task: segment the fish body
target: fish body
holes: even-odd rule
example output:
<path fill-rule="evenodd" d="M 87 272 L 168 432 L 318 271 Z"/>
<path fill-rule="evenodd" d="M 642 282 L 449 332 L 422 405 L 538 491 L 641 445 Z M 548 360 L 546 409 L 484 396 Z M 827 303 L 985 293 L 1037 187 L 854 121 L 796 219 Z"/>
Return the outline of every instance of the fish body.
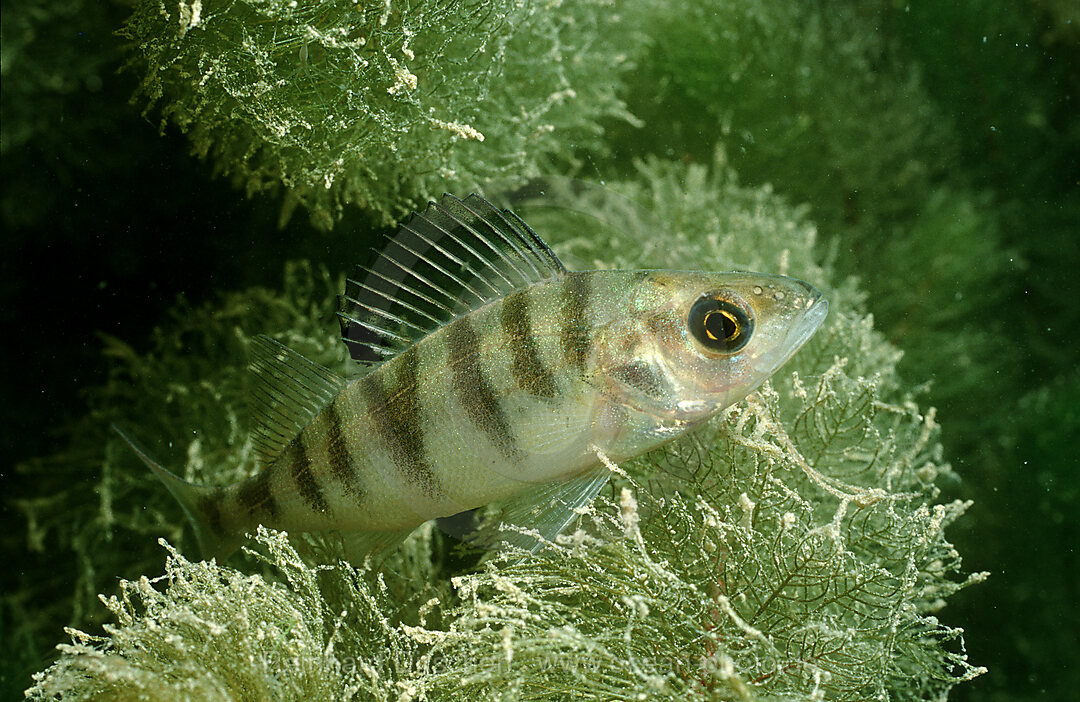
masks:
<path fill-rule="evenodd" d="M 264 464 L 257 476 L 228 487 L 198 487 L 182 481 L 136 450 L 186 508 L 205 552 L 226 556 L 258 524 L 289 531 L 330 530 L 388 535 L 405 534 L 420 523 L 523 494 L 554 502 L 556 509 L 535 513 L 541 532 L 551 537 L 570 520 L 569 510 L 592 497 L 607 477 L 599 456 L 617 461 L 639 455 L 675 438 L 745 396 L 778 369 L 808 339 L 826 315 L 827 305 L 818 290 L 793 278 L 763 274 L 662 271 L 567 271 L 538 237 L 510 212 L 498 210 L 476 195 L 462 201 L 448 196 L 408 222 L 363 281 L 353 280 L 341 302 L 342 336 L 356 359 L 375 364 L 369 373 L 348 383 L 264 336 L 255 341 L 256 433 Z"/>

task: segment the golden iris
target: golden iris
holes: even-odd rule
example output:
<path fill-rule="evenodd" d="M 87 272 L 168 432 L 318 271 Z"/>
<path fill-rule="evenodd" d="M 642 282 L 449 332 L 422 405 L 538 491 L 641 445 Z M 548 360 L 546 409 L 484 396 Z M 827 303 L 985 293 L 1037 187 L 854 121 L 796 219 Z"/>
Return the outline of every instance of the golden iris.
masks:
<path fill-rule="evenodd" d="M 753 330 L 753 321 L 749 314 L 741 307 L 728 300 L 707 295 L 698 300 L 691 309 L 688 319 L 689 329 L 694 336 L 707 350 L 719 353 L 733 353 L 742 349 L 749 340 Z"/>

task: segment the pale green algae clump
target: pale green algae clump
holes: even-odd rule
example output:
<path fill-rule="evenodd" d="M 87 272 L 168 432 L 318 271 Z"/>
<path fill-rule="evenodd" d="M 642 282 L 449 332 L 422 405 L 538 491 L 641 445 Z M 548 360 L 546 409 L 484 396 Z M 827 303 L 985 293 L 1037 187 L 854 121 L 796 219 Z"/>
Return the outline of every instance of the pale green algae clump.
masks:
<path fill-rule="evenodd" d="M 142 0 L 125 26 L 124 35 L 133 40 L 130 67 L 142 76 L 141 95 L 161 117 L 162 129 L 170 122 L 189 134 L 197 154 L 211 157 L 217 167 L 249 192 L 285 189 L 286 214 L 301 202 L 317 224 L 327 228 L 341 216 L 343 204 L 355 204 L 389 224 L 427 197 L 440 195 L 445 189 L 470 190 L 494 178 L 529 178 L 553 163 L 572 164 L 574 148 L 602 151 L 600 117 L 632 120 L 616 94 L 619 73 L 629 66 L 624 43 L 597 40 L 621 21 L 610 0 L 593 0 L 543 4 L 510 0 L 393 3 L 380 0 L 318 0 L 298 3 L 280 0 L 196 0 L 165 3 Z"/>
<path fill-rule="evenodd" d="M 498 555 L 474 572 L 454 573 L 439 559 L 438 534 L 425 526 L 385 563 L 355 567 L 319 549 L 302 557 L 280 534 L 260 533 L 262 573 L 249 576 L 227 566 L 192 562 L 170 547 L 163 579 L 134 578 L 105 601 L 113 620 L 100 638 L 73 630 L 56 664 L 36 676 L 30 699 L 462 699 L 564 699 L 576 695 L 606 699 L 857 700 L 944 699 L 952 686 L 983 671 L 965 660 L 961 631 L 936 619 L 948 596 L 984 574 L 966 575 L 943 531 L 967 508 L 965 503 L 936 504 L 937 483 L 955 478 L 941 456 L 933 410 L 921 410 L 895 375 L 899 353 L 875 331 L 853 282 L 835 280 L 815 247 L 815 230 L 800 211 L 767 190 L 739 186 L 719 155 L 712 169 L 658 161 L 641 164 L 637 181 L 610 186 L 623 197 L 570 188 L 556 210 L 522 209 L 573 268 L 599 265 L 757 269 L 802 277 L 828 291 L 832 311 L 823 328 L 767 386 L 694 436 L 626 465 L 573 529 L 537 556 Z M 175 452 L 187 455 L 186 476 L 219 485 L 254 469 L 245 439 L 240 315 L 246 295 L 227 296 L 222 308 L 182 312 L 174 326 L 198 318 L 207 347 L 215 337 L 234 359 L 211 371 L 206 356 L 170 345 L 162 332 L 156 355 L 126 357 L 127 366 L 147 370 L 136 378 L 140 394 L 171 400 L 156 413 L 174 428 Z M 329 277 L 302 266 L 292 268 L 283 295 L 253 290 L 242 328 L 271 332 L 297 349 L 325 361 L 342 358 L 331 327 L 316 328 L 331 307 Z M 153 533 L 170 520 L 173 543 L 179 543 L 180 509 L 155 496 L 150 519 L 116 520 L 131 496 L 165 492 L 111 438 L 104 471 L 136 492 L 111 496 L 110 516 L 80 512 L 75 530 L 127 529 L 146 573 Z M 103 544 L 97 579 L 120 570 L 123 559 Z M 584 214 L 604 226 L 589 232 L 580 224 Z M 656 216 L 641 216 L 631 200 L 650 208 Z M 289 318 L 308 320 L 291 329 L 280 325 Z"/>

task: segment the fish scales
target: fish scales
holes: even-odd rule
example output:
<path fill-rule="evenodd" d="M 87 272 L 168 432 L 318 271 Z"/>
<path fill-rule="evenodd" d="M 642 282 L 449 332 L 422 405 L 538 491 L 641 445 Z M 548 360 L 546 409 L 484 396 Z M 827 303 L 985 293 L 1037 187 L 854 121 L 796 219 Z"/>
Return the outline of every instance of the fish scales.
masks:
<path fill-rule="evenodd" d="M 566 326 L 556 301 L 567 302 L 569 291 L 584 289 L 580 282 L 552 281 L 533 285 L 460 318 L 349 385 L 288 445 L 279 460 L 264 470 L 266 475 L 236 486 L 235 512 L 246 512 L 248 519 L 233 519 L 233 530 L 269 521 L 286 529 L 361 529 L 395 523 L 402 514 L 413 520 L 418 507 L 448 514 L 465 509 L 474 494 L 488 492 L 495 496 L 518 484 L 529 455 L 519 446 L 518 437 L 533 433 L 536 414 L 521 405 L 524 398 L 538 397 L 546 415 L 558 414 L 562 404 L 589 405 L 594 391 L 584 382 L 581 366 L 566 363 Z M 573 334 L 587 333 L 588 315 L 583 304 L 575 314 Z M 472 470 L 462 471 L 460 466 L 486 466 L 499 480 L 472 475 Z M 449 416 L 458 418 L 444 429 L 426 417 Z M 356 430 L 347 439 L 340 435 L 343 415 Z M 364 464 L 363 483 L 356 482 L 354 463 Z M 535 378 L 542 378 L 546 388 L 534 393 Z M 527 377 L 522 379 L 521 363 L 528 364 Z M 528 361 L 522 361 L 522 348 L 528 348 Z M 459 488 L 445 491 L 442 485 L 455 485 Z M 558 309 L 558 314 L 532 311 Z"/>
<path fill-rule="evenodd" d="M 375 447 L 379 464 L 393 469 L 392 474 L 404 481 L 403 489 L 419 488 L 425 495 L 434 498 L 442 492 L 429 461 L 423 435 L 424 417 L 421 397 L 425 389 L 422 385 L 420 369 L 425 353 L 425 347 L 421 343 L 353 384 L 363 401 L 357 420 L 359 425 L 368 424 L 378 438 Z"/>
<path fill-rule="evenodd" d="M 360 362 L 366 345 L 389 357 L 364 376 L 349 383 L 272 342 L 263 342 L 264 355 L 254 366 L 273 384 L 256 395 L 272 404 L 260 415 L 267 424 L 259 434 L 273 459 L 255 477 L 224 489 L 185 484 L 132 446 L 185 506 L 206 551 L 224 555 L 258 524 L 293 531 L 330 530 L 404 534 L 417 524 L 553 484 L 567 484 L 568 507 L 595 494 L 603 480 L 589 479 L 587 491 L 575 486 L 598 468 L 598 450 L 617 461 L 637 455 L 688 431 L 754 389 L 806 341 L 823 319 L 827 306 L 820 293 L 801 281 L 767 274 L 658 271 L 567 271 L 522 221 L 474 196 L 463 202 L 449 196 L 402 232 L 414 237 L 393 251 L 416 251 L 414 266 L 425 262 L 421 245 L 427 243 L 443 255 L 420 274 L 397 283 L 386 266 L 365 284 L 350 283 L 341 312 L 345 341 Z M 452 311 L 432 270 L 475 289 L 491 291 L 470 309 Z M 407 319 L 393 301 L 407 292 L 407 309 L 432 322 L 392 333 L 386 320 Z M 550 539 L 569 519 L 561 517 L 540 528 Z M 292 426 L 303 426 L 290 441 L 279 443 Z M 425 299 L 433 304 L 425 310 L 414 306 Z M 362 296 L 377 285 L 377 298 Z M 482 276 L 470 285 L 466 275 Z"/>
<path fill-rule="evenodd" d="M 562 281 L 561 304 L 561 322 L 560 339 L 562 352 L 567 364 L 583 372 L 589 351 L 589 326 L 588 316 L 592 293 L 591 275 L 578 273 L 567 275 Z"/>
<path fill-rule="evenodd" d="M 444 336 L 447 347 L 448 364 L 451 370 L 453 391 L 459 403 L 473 424 L 497 450 L 503 460 L 518 465 L 523 459 L 522 451 L 517 444 L 515 428 L 511 427 L 506 412 L 490 378 L 490 366 L 486 367 L 480 352 L 480 339 L 468 316 L 455 320 L 448 328 Z"/>
<path fill-rule="evenodd" d="M 396 424 L 394 431 L 416 437 L 414 456 L 421 454 L 433 480 L 445 487 L 441 495 L 418 494 L 408 480 L 395 484 L 395 474 L 387 474 L 383 489 L 365 505 L 365 513 L 380 522 L 423 506 L 447 515 L 475 506 L 476 495 L 482 494 L 485 501 L 523 483 L 522 474 L 530 470 L 531 453 L 522 447 L 522 439 L 529 439 L 537 414 L 529 408 L 541 403 L 546 414 L 558 413 L 561 406 L 583 402 L 592 391 L 583 381 L 580 371 L 563 365 L 558 352 L 557 314 L 532 315 L 527 328 L 507 329 L 504 319 L 519 317 L 523 300 L 527 310 L 542 307 L 560 294 L 560 281 L 533 284 L 513 297 L 498 300 L 443 327 L 412 347 L 417 367 L 416 390 L 403 393 L 420 398 L 418 410 L 411 420 Z M 521 339 L 529 338 L 534 372 L 545 378 L 553 397 L 532 393 L 529 387 L 523 387 L 513 369 L 520 360 Z M 375 370 L 368 378 L 394 373 L 400 357 Z"/>
<path fill-rule="evenodd" d="M 320 515 L 329 512 L 329 506 L 323 493 L 322 481 L 317 478 L 313 469 L 311 458 L 305 445 L 307 437 L 312 435 L 308 432 L 302 432 L 299 437 L 290 444 L 283 458 L 291 467 L 290 473 L 301 500 L 310 511 Z"/>
<path fill-rule="evenodd" d="M 249 520 L 259 521 L 264 516 L 276 521 L 281 513 L 274 495 L 271 483 L 272 477 L 272 472 L 269 468 L 261 471 L 255 476 L 239 484 L 233 488 L 234 495 L 230 495 L 230 501 L 235 506 L 229 511 L 236 515 L 246 515 Z"/>

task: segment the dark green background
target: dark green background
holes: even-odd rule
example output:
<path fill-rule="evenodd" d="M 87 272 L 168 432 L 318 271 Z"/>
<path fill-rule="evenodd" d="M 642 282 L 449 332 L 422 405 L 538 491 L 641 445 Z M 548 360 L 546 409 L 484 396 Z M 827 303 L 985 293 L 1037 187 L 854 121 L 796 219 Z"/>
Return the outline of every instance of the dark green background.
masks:
<path fill-rule="evenodd" d="M 954 700 L 1069 699 L 1080 687 L 1080 562 L 1076 516 L 1080 486 L 1080 139 L 1080 13 L 1067 2 L 979 2 L 927 2 L 883 4 L 875 30 L 885 37 L 893 61 L 916 67 L 950 142 L 914 146 L 949 150 L 945 169 L 927 177 L 929 193 L 965 192 L 981 225 L 935 250 L 934 224 L 918 191 L 904 207 L 878 212 L 853 187 L 828 182 L 822 190 L 792 162 L 788 171 L 728 140 L 733 165 L 748 182 L 773 182 L 791 201 L 808 201 L 840 269 L 861 277 L 879 324 L 907 354 L 902 369 L 912 385 L 930 381 L 928 403 L 939 405 L 948 457 L 965 481 L 946 495 L 975 499 L 973 510 L 951 533 L 970 570 L 990 570 L 990 580 L 953 597 L 941 618 L 966 629 L 971 660 L 991 669 L 987 675 L 954 691 Z M 121 40 L 109 32 L 127 16 L 125 6 L 55 1 L 3 5 L 4 64 L 0 276 L 5 401 L 0 408 L 0 470 L 5 498 L 34 494 L 33 479 L 13 472 L 13 464 L 55 451 L 59 427 L 84 413 L 83 392 L 104 380 L 108 365 L 98 334 L 105 331 L 139 348 L 179 297 L 198 305 L 224 290 L 279 283 L 283 260 L 306 257 L 342 272 L 378 234 L 361 213 L 350 213 L 330 234 L 314 231 L 300 213 L 278 230 L 278 200 L 268 196 L 249 200 L 191 155 L 188 141 L 171 128 L 164 136 L 129 103 L 137 77 L 116 71 L 122 62 Z M 708 162 L 717 136 L 691 127 L 681 130 L 610 126 L 613 160 L 594 165 L 601 176 L 618 178 L 633 157 L 644 153 Z M 626 95 L 631 111 L 646 118 L 689 114 L 699 98 L 676 83 L 653 82 L 664 61 L 632 78 Z M 61 631 L 48 640 L 15 639 L 9 610 L 0 613 L 4 649 L 0 689 L 18 695 L 33 671 L 44 668 Z M 5 595 L 32 581 L 35 570 L 54 567 L 48 554 L 27 551 L 21 515 L 4 499 L 2 540 L 9 565 L 0 576 Z M 965 300 L 960 318 L 949 317 L 950 298 L 918 287 L 936 260 L 957 256 L 963 265 L 943 268 Z M 930 227 L 926 237 L 904 239 L 919 226 Z M 961 337 L 970 343 L 960 353 L 950 344 Z"/>

